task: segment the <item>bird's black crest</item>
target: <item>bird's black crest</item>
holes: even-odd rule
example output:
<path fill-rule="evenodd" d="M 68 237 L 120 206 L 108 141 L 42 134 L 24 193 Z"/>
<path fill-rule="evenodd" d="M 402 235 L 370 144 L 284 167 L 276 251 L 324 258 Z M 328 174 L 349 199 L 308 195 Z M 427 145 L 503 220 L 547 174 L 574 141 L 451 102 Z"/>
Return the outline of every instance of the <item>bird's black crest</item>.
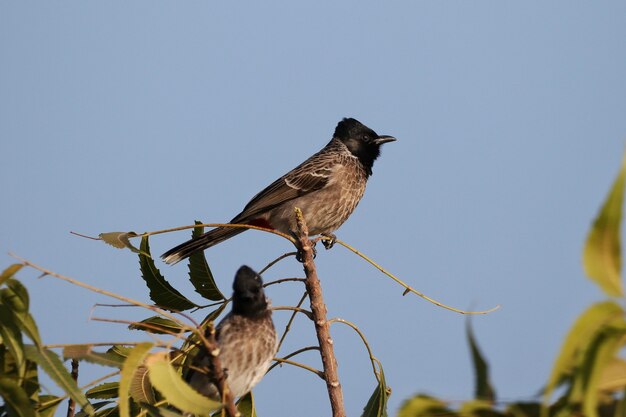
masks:
<path fill-rule="evenodd" d="M 253 317 L 261 314 L 267 309 L 267 302 L 263 288 L 263 281 L 259 274 L 247 266 L 244 265 L 237 271 L 233 285 L 233 313 Z"/>
<path fill-rule="evenodd" d="M 346 139 L 351 137 L 355 138 L 366 132 L 371 132 L 372 136 L 376 137 L 376 133 L 367 127 L 357 120 L 353 118 L 345 118 L 339 122 L 336 128 L 334 133 L 334 137 Z"/>

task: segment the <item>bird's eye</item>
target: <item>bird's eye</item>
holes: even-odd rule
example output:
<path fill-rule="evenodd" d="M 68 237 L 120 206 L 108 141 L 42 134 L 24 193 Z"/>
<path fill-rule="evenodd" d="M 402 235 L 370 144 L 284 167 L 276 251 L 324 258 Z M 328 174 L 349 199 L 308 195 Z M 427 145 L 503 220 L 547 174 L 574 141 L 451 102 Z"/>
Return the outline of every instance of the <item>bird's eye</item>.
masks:
<path fill-rule="evenodd" d="M 366 134 L 362 136 L 362 140 L 365 142 L 369 142 L 370 141 L 370 137 Z"/>

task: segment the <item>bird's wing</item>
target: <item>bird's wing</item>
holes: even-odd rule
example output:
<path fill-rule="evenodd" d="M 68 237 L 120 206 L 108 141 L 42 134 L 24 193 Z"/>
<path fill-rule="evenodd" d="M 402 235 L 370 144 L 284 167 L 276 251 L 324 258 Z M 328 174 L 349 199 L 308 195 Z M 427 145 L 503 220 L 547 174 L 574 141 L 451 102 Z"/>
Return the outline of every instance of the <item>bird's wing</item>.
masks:
<path fill-rule="evenodd" d="M 322 188 L 328 183 L 334 167 L 332 164 L 324 163 L 325 164 L 315 163 L 320 161 L 312 158 L 288 173 L 271 184 L 252 198 L 241 213 L 233 219 L 233 222 L 242 221 L 279 205 L 283 203 Z"/>

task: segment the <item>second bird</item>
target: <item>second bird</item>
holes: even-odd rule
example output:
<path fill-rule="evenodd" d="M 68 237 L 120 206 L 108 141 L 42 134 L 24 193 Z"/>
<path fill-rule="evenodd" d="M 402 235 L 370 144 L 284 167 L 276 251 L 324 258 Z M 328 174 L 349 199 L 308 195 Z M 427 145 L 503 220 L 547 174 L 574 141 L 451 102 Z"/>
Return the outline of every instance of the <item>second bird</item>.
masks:
<path fill-rule="evenodd" d="M 374 162 L 380 154 L 381 144 L 397 140 L 393 136 L 380 135 L 353 118 L 346 118 L 338 123 L 331 141 L 321 150 L 258 193 L 230 223 L 237 224 L 246 224 L 273 229 L 289 235 L 295 230 L 295 206 L 302 210 L 310 235 L 330 235 L 347 220 L 363 196 L 368 178 L 371 174 Z M 243 228 L 218 227 L 171 249 L 162 255 L 166 263 L 173 264 L 185 259 L 197 251 L 204 250 L 247 230 Z"/>

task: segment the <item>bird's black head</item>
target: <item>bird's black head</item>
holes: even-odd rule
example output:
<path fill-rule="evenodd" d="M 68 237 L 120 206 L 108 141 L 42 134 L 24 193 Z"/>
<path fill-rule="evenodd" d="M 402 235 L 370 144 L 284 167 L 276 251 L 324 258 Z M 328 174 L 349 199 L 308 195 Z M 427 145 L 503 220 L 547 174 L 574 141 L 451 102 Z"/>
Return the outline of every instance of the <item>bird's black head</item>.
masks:
<path fill-rule="evenodd" d="M 233 285 L 233 302 L 232 313 L 250 317 L 255 317 L 260 315 L 266 311 L 268 304 L 264 291 L 262 278 L 257 273 L 247 266 L 244 265 L 237 271 Z"/>
<path fill-rule="evenodd" d="M 334 137 L 342 141 L 350 151 L 354 155 L 358 158 L 365 168 L 368 175 L 372 174 L 372 167 L 375 160 L 380 154 L 380 146 L 385 143 L 395 141 L 394 137 L 383 135 L 379 135 L 375 132 L 355 119 L 351 118 L 345 118 L 339 122 L 335 130 Z"/>

